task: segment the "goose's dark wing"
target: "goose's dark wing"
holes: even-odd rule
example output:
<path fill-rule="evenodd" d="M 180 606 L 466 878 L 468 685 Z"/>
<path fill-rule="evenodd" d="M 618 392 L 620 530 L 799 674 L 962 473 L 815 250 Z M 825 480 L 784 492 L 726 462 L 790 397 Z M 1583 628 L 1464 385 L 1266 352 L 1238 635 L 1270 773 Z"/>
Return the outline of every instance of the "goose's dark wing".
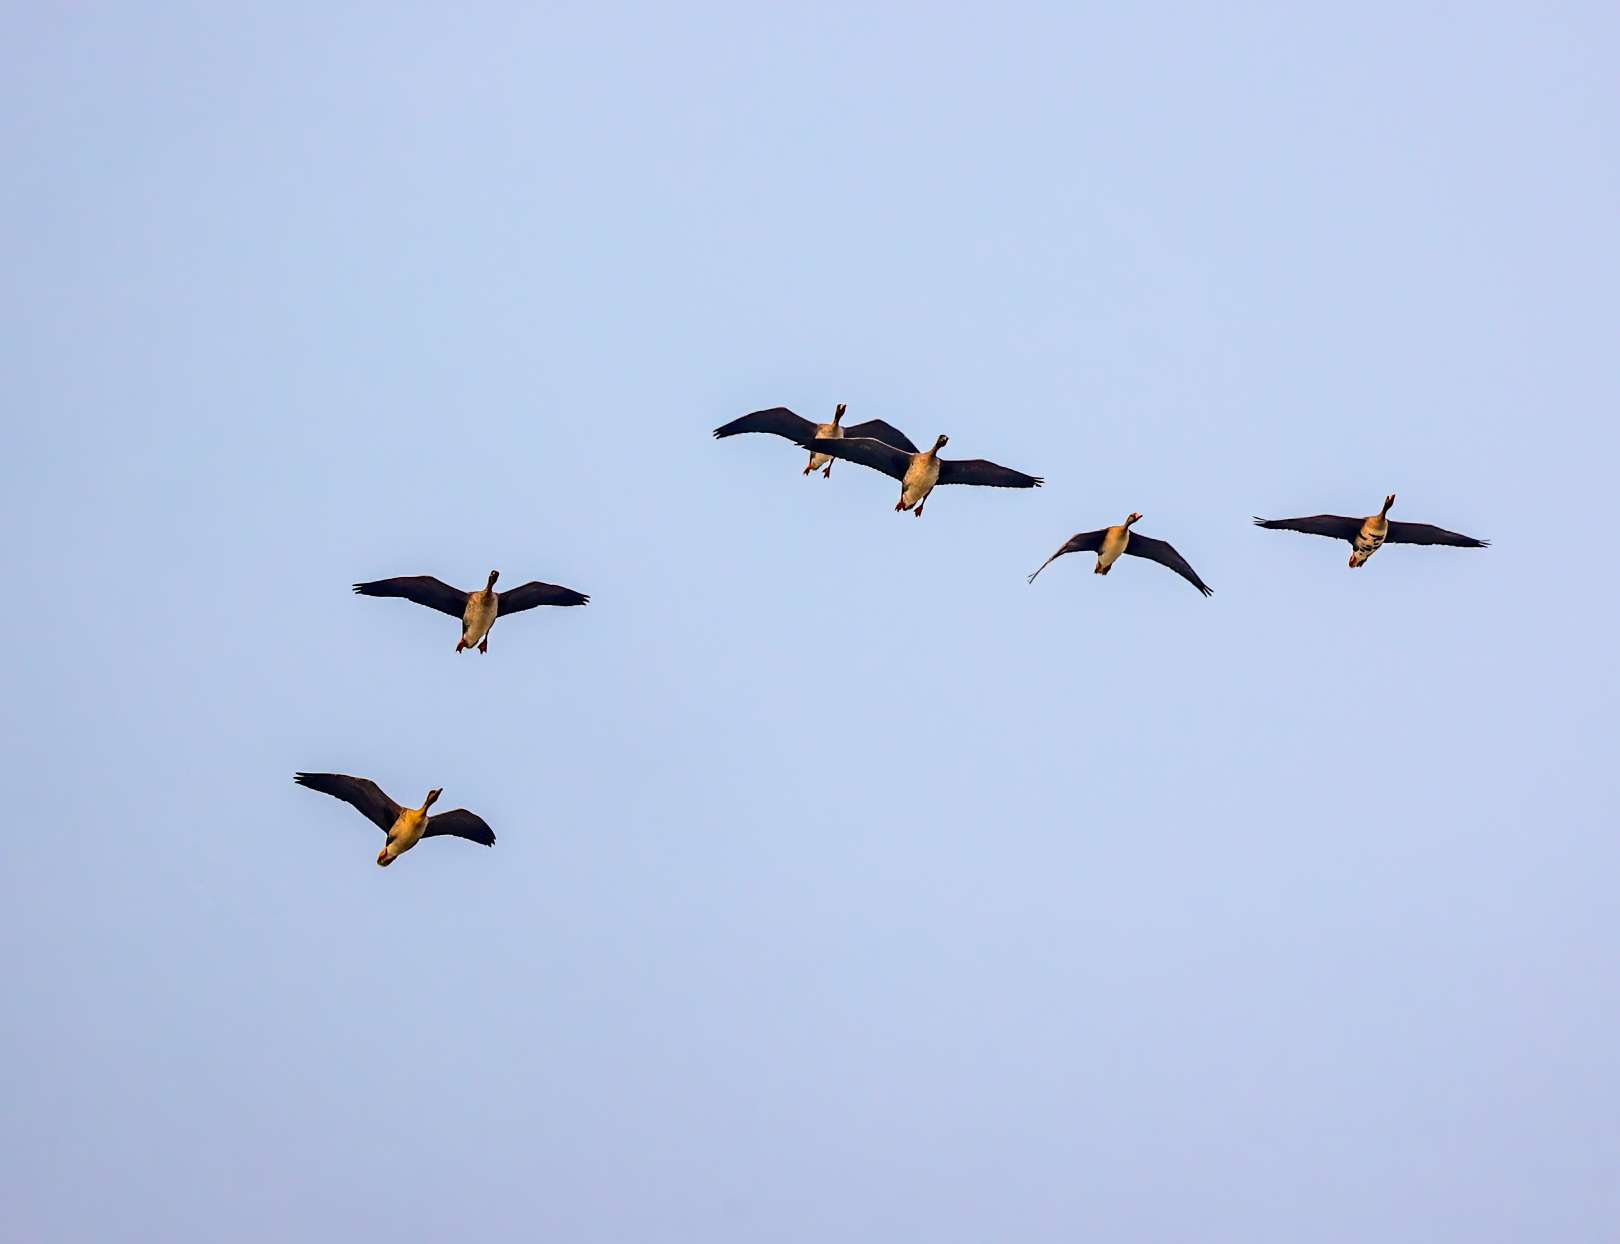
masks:
<path fill-rule="evenodd" d="M 938 484 L 958 484 L 1016 488 L 1040 487 L 1043 482 L 1042 478 L 1036 477 L 980 459 L 970 460 L 949 460 L 941 459 Z"/>
<path fill-rule="evenodd" d="M 1399 522 L 1391 520 L 1388 525 L 1385 543 L 1428 545 L 1443 545 L 1461 547 L 1487 547 L 1489 542 L 1446 530 L 1430 524 Z"/>
<path fill-rule="evenodd" d="M 749 413 L 714 430 L 713 435 L 718 439 L 745 433 L 765 433 L 777 435 L 798 442 L 815 435 L 817 425 L 784 407 L 776 407 Z"/>
<path fill-rule="evenodd" d="M 862 423 L 847 426 L 843 430 L 845 437 L 864 439 L 875 439 L 911 454 L 918 452 L 917 446 L 901 431 L 882 420 L 871 420 Z"/>
<path fill-rule="evenodd" d="M 815 452 L 865 465 L 902 481 L 913 456 L 878 439 L 846 437 L 838 439 L 811 438 L 799 442 L 806 448 Z"/>
<path fill-rule="evenodd" d="M 440 836 L 454 836 L 487 846 L 494 846 L 495 835 L 486 822 L 474 813 L 464 809 L 455 809 L 442 814 L 430 816 L 423 832 L 423 837 Z"/>
<path fill-rule="evenodd" d="M 1260 527 L 1273 530 L 1286 530 L 1353 541 L 1365 519 L 1323 514 L 1313 516 L 1283 519 L 1267 520 L 1256 517 L 1253 522 Z"/>
<path fill-rule="evenodd" d="M 497 617 L 502 617 L 543 605 L 558 606 L 575 606 L 587 604 L 589 596 L 568 588 L 536 581 L 532 581 L 497 594 Z"/>
<path fill-rule="evenodd" d="M 1054 560 L 1066 554 L 1087 551 L 1095 552 L 1100 550 L 1107 529 L 1100 529 L 1095 531 L 1078 533 L 1073 536 L 1028 577 L 1028 582 L 1032 583 L 1042 570 Z"/>
<path fill-rule="evenodd" d="M 1203 582 L 1185 559 L 1168 542 L 1133 533 L 1125 550 L 1126 554 L 1152 560 L 1176 572 L 1198 589 L 1206 598 L 1213 591 Z"/>
<path fill-rule="evenodd" d="M 432 576 L 408 576 L 355 584 L 353 590 L 359 594 L 376 597 L 392 597 L 403 598 L 461 619 L 464 613 L 469 594 L 450 586 Z"/>
<path fill-rule="evenodd" d="M 371 780 L 341 774 L 300 772 L 295 774 L 295 782 L 310 789 L 333 796 L 350 804 L 385 832 L 392 828 L 402 809 Z"/>

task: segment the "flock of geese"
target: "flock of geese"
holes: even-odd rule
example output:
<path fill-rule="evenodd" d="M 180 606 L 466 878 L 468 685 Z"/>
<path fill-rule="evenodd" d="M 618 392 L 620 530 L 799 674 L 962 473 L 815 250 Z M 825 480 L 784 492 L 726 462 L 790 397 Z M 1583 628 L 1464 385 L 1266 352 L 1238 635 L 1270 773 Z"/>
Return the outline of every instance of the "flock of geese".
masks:
<path fill-rule="evenodd" d="M 894 510 L 922 516 L 926 502 L 938 485 L 957 484 L 1009 488 L 1039 488 L 1044 480 L 982 459 L 946 459 L 939 456 L 949 437 L 939 434 L 930 450 L 921 450 L 902 432 L 880 419 L 844 426 L 845 404 L 839 403 L 830 422 L 815 423 L 782 406 L 752 412 L 713 430 L 716 439 L 754 432 L 784 437 L 810 453 L 803 475 L 818 471 L 829 479 L 835 459 L 849 461 L 887 474 L 901 484 Z M 489 634 L 498 619 L 542 606 L 580 606 L 590 597 L 572 589 L 534 580 L 497 593 L 498 571 L 491 570 L 484 588 L 465 592 L 431 576 L 405 576 L 355 584 L 353 592 L 366 596 L 404 599 L 457 618 L 462 629 L 454 651 L 476 647 L 481 654 L 488 653 Z M 400 806 L 372 780 L 340 774 L 295 773 L 296 783 L 347 802 L 385 833 L 386 841 L 375 862 L 385 867 L 426 837 L 450 836 L 493 847 L 495 834 L 482 818 L 462 808 L 430 816 L 429 811 L 443 790 L 429 789 L 420 808 Z M 1392 521 L 1387 517 L 1397 498 L 1390 493 L 1376 514 L 1360 517 L 1325 514 L 1283 519 L 1253 519 L 1263 529 L 1293 531 L 1347 541 L 1352 546 L 1348 567 L 1361 568 L 1385 544 L 1439 545 L 1470 548 L 1486 547 L 1488 542 L 1429 524 Z M 1120 557 L 1128 555 L 1154 561 L 1179 575 L 1206 597 L 1213 592 L 1172 544 L 1132 530 L 1143 514 L 1133 512 L 1123 523 L 1073 535 L 1027 578 L 1031 584 L 1053 560 L 1074 552 L 1096 553 L 1095 574 L 1107 575 Z"/>

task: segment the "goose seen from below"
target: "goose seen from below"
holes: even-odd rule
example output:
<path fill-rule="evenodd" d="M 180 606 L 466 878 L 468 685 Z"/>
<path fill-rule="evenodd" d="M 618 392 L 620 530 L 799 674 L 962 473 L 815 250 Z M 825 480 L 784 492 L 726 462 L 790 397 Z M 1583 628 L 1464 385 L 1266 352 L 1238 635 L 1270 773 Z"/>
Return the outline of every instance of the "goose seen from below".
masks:
<path fill-rule="evenodd" d="M 500 572 L 491 570 L 485 588 L 468 593 L 453 587 L 432 576 L 408 576 L 354 584 L 353 591 L 365 596 L 402 598 L 455 617 L 462 622 L 462 635 L 456 646 L 457 653 L 476 645 L 481 654 L 488 652 L 488 634 L 498 618 L 542 606 L 578 606 L 588 603 L 589 596 L 567 588 L 535 580 L 498 594 L 494 588 Z"/>
<path fill-rule="evenodd" d="M 484 820 L 470 811 L 458 809 L 430 816 L 427 811 L 442 795 L 442 787 L 429 790 L 421 808 L 404 808 L 393 800 L 373 781 L 341 774 L 300 772 L 295 774 L 295 783 L 347 802 L 385 832 L 387 840 L 375 863 L 385 867 L 426 837 L 453 836 L 486 846 L 494 846 L 495 835 Z"/>
<path fill-rule="evenodd" d="M 1098 558 L 1093 573 L 1107 575 L 1117 560 L 1127 554 L 1152 560 L 1180 575 L 1207 597 L 1213 592 L 1201 579 L 1186 560 L 1167 542 L 1132 532 L 1132 528 L 1144 515 L 1134 511 L 1122 524 L 1088 532 L 1077 533 L 1047 559 L 1027 580 L 1031 584 L 1046 566 L 1063 555 L 1078 552 L 1095 552 Z"/>
<path fill-rule="evenodd" d="M 817 424 L 796 414 L 788 408 L 778 407 L 752 412 L 715 429 L 712 436 L 719 439 L 745 433 L 765 433 L 781 436 L 802 446 L 812 439 L 841 439 L 847 437 L 875 439 L 910 453 L 917 452 L 915 444 L 902 432 L 882 420 L 872 420 L 847 427 L 841 426 L 847 404 L 838 403 L 831 422 Z M 802 474 L 807 475 L 821 467 L 823 478 L 830 478 L 832 456 L 812 450 Z"/>
<path fill-rule="evenodd" d="M 1351 568 L 1360 568 L 1385 544 L 1438 545 L 1473 548 L 1487 547 L 1489 542 L 1451 531 L 1429 524 L 1392 521 L 1386 517 L 1396 500 L 1396 494 L 1389 494 L 1377 514 L 1362 518 L 1323 514 L 1305 517 L 1269 520 L 1254 517 L 1255 525 L 1272 530 L 1286 530 L 1346 540 L 1353 546 L 1347 565 Z"/>
<path fill-rule="evenodd" d="M 928 451 L 906 452 L 876 439 L 845 437 L 838 439 L 815 438 L 802 443 L 813 452 L 857 462 L 888 475 L 901 482 L 901 494 L 894 508 L 898 512 L 914 508 L 914 514 L 920 519 L 927 499 L 937 485 L 956 484 L 1016 488 L 1041 487 L 1042 479 L 983 460 L 950 460 L 939 458 L 939 452 L 950 440 L 942 433 Z"/>

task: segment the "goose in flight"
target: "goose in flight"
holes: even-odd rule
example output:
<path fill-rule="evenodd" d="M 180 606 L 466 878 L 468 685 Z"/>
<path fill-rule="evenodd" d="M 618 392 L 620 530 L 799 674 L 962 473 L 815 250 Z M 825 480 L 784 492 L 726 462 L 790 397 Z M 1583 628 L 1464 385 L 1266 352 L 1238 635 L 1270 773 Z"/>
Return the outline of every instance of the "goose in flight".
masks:
<path fill-rule="evenodd" d="M 1269 520 L 1254 518 L 1255 525 L 1272 530 L 1287 530 L 1345 540 L 1351 543 L 1352 551 L 1348 563 L 1350 568 L 1360 568 L 1385 544 L 1441 545 L 1472 548 L 1487 547 L 1489 542 L 1440 528 L 1431 524 L 1391 521 L 1386 517 L 1396 500 L 1395 494 L 1389 494 L 1378 513 L 1362 518 L 1323 514 L 1305 517 Z"/>
<path fill-rule="evenodd" d="M 779 407 L 752 412 L 715 429 L 713 435 L 718 439 L 745 433 L 767 433 L 783 437 L 801 445 L 814 438 L 837 439 L 848 437 L 876 439 L 910 453 L 916 453 L 916 447 L 905 434 L 882 420 L 873 420 L 847 427 L 841 426 L 847 404 L 838 403 L 831 422 L 818 424 L 799 416 L 787 408 Z M 824 478 L 830 478 L 832 456 L 811 450 L 809 462 L 801 474 L 808 475 L 820 467 Z"/>
<path fill-rule="evenodd" d="M 353 591 L 366 596 L 403 598 L 457 618 L 462 624 L 462 635 L 456 646 L 457 653 L 476 645 L 481 654 L 488 652 L 488 635 L 497 618 L 541 606 L 574 606 L 587 604 L 588 596 L 568 588 L 532 581 L 501 593 L 494 591 L 499 571 L 491 570 L 485 588 L 468 593 L 453 587 L 432 576 L 399 577 L 355 584 Z"/>
<path fill-rule="evenodd" d="M 385 868 L 425 837 L 454 836 L 486 846 L 494 846 L 495 835 L 484 820 L 470 811 L 458 809 L 430 816 L 428 810 L 442 794 L 442 788 L 430 789 L 421 808 L 403 808 L 393 800 L 373 781 L 341 774 L 300 772 L 295 774 L 295 783 L 348 802 L 386 833 L 386 842 L 375 863 Z"/>
<path fill-rule="evenodd" d="M 1201 579 L 1186 560 L 1167 542 L 1135 533 L 1131 529 L 1144 515 L 1134 511 L 1123 524 L 1074 535 L 1027 578 L 1030 583 L 1055 559 L 1069 553 L 1082 552 L 1095 552 L 1098 558 L 1093 573 L 1106 576 L 1120 556 L 1128 554 L 1154 561 L 1179 574 L 1207 597 L 1213 592 Z"/>
<path fill-rule="evenodd" d="M 957 484 L 1017 488 L 1041 487 L 1043 480 L 984 460 L 946 460 L 938 457 L 939 450 L 948 443 L 948 437 L 941 433 L 930 450 L 908 453 L 876 439 L 846 437 L 839 439 L 817 438 L 800 442 L 813 452 L 857 462 L 891 476 L 902 483 L 900 497 L 894 508 L 896 512 L 912 509 L 917 517 L 921 518 L 926 500 L 936 485 Z"/>

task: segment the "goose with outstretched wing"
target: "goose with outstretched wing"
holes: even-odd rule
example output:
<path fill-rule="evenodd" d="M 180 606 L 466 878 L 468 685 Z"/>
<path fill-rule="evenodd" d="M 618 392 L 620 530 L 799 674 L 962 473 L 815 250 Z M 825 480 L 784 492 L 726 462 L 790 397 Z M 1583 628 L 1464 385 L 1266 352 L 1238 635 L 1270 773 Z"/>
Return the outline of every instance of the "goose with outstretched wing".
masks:
<path fill-rule="evenodd" d="M 488 633 L 499 618 L 541 606 L 578 606 L 588 603 L 589 596 L 565 587 L 534 581 L 497 594 L 495 587 L 500 572 L 491 570 L 484 589 L 468 592 L 453 587 L 432 576 L 408 576 L 354 584 L 354 593 L 375 597 L 402 598 L 457 618 L 462 624 L 462 635 L 456 646 L 457 653 L 476 645 L 480 653 L 488 653 Z"/>
<path fill-rule="evenodd" d="M 442 795 L 442 787 L 429 790 L 421 808 L 406 808 L 393 801 L 374 781 L 342 774 L 301 772 L 295 774 L 295 783 L 347 802 L 386 833 L 386 842 L 375 863 L 385 868 L 425 837 L 453 836 L 486 846 L 494 846 L 495 835 L 484 820 L 470 811 L 458 809 L 430 816 L 428 810 Z"/>
<path fill-rule="evenodd" d="M 746 433 L 764 433 L 780 436 L 801 445 L 810 439 L 841 439 L 846 437 L 875 439 L 910 453 L 916 453 L 916 446 L 904 433 L 882 420 L 872 420 L 846 427 L 842 425 L 847 404 L 839 402 L 830 423 L 815 423 L 796 414 L 788 408 L 778 407 L 752 412 L 715 429 L 713 435 L 718 439 Z M 809 475 L 820 467 L 824 479 L 830 477 L 833 456 L 812 451 L 802 474 Z"/>
<path fill-rule="evenodd" d="M 950 439 L 941 433 L 928 451 L 906 452 L 877 440 L 848 437 L 834 440 L 818 438 L 801 442 L 812 451 L 856 462 L 891 476 L 901 483 L 901 495 L 894 508 L 896 512 L 911 510 L 921 518 L 926 500 L 937 485 L 955 484 L 1015 488 L 1033 488 L 1042 486 L 1042 479 L 983 460 L 947 460 L 939 457 L 939 452 Z"/>
<path fill-rule="evenodd" d="M 1396 501 L 1396 494 L 1389 494 L 1377 514 L 1361 518 L 1324 514 L 1294 518 L 1269 520 L 1256 517 L 1253 523 L 1265 529 L 1286 530 L 1346 540 L 1353 546 L 1348 563 L 1350 568 L 1361 568 L 1384 544 L 1439 545 L 1470 548 L 1488 547 L 1489 541 L 1478 539 L 1429 524 L 1392 521 L 1386 516 Z"/>
<path fill-rule="evenodd" d="M 1207 597 L 1213 593 L 1181 554 L 1167 542 L 1133 532 L 1132 528 L 1144 515 L 1134 511 L 1122 524 L 1094 531 L 1078 533 L 1073 536 L 1028 577 L 1030 584 L 1054 560 L 1066 554 L 1080 552 L 1095 552 L 1097 556 L 1094 573 L 1106 576 L 1120 557 L 1127 554 L 1156 562 L 1180 575 Z"/>

